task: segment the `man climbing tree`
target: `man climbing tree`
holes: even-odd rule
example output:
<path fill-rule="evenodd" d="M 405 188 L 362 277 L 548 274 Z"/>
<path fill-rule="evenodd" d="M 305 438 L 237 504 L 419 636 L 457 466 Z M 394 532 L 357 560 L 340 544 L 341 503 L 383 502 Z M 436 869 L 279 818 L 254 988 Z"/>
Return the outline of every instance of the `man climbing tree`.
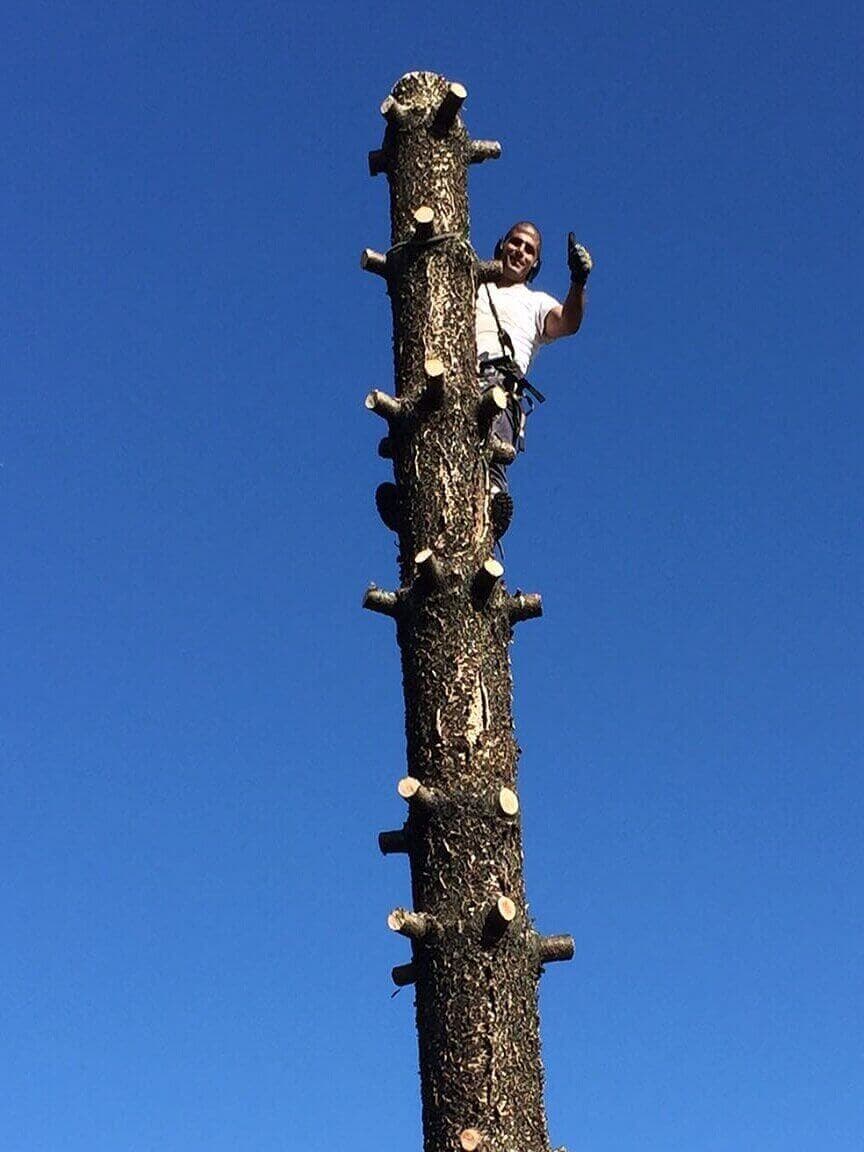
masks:
<path fill-rule="evenodd" d="M 476 298 L 475 327 L 480 386 L 484 392 L 496 386 L 503 388 L 509 398 L 508 407 L 494 420 L 493 433 L 516 452 L 524 450 L 525 423 L 536 401 L 542 403 L 546 399 L 525 377 L 538 347 L 577 332 L 581 326 L 585 305 L 585 286 L 593 264 L 588 250 L 576 242 L 572 232 L 568 237 L 568 264 L 571 276 L 571 285 L 563 304 L 547 293 L 528 288 L 540 270 L 542 238 L 538 227 L 529 221 L 515 223 L 496 245 L 495 257 L 503 267 L 495 280 L 481 285 Z M 496 540 L 503 536 L 512 520 L 513 506 L 506 475 L 507 464 L 498 461 L 490 468 L 492 529 Z M 398 532 L 399 514 L 396 486 L 385 482 L 376 490 L 376 503 L 384 524 Z"/>
<path fill-rule="evenodd" d="M 525 890 L 510 652 L 516 626 L 542 615 L 541 595 L 506 589 L 503 565 L 493 558 L 492 469 L 515 458 L 514 442 L 494 433 L 492 425 L 524 387 L 523 375 L 535 345 L 575 330 L 581 320 L 582 290 L 591 259 L 573 252 L 574 287 L 564 304 L 542 299 L 542 324 L 529 327 L 523 355 L 521 328 L 504 306 L 514 299 L 539 297 L 524 286 L 539 257 L 540 234 L 523 224 L 509 231 L 497 261 L 479 261 L 468 239 L 467 167 L 499 156 L 500 143 L 470 138 L 459 112 L 467 94 L 463 86 L 434 73 L 412 72 L 400 78 L 380 107 L 386 124 L 382 146 L 369 154 L 370 174 L 386 174 L 390 193 L 391 245 L 386 253 L 364 248 L 360 267 L 385 280 L 393 316 L 394 395 L 373 387 L 363 405 L 388 425 L 378 455 L 392 461 L 396 482 L 392 507 L 399 534 L 399 587 L 392 591 L 370 584 L 362 598 L 365 609 L 395 621 L 405 704 L 406 768 L 396 792 L 407 809 L 403 825 L 379 833 L 381 853 L 406 857 L 411 872 L 411 907 L 395 907 L 387 917 L 388 929 L 409 941 L 410 960 L 391 969 L 395 985 L 414 987 L 425 1152 L 551 1152 L 544 1103 L 537 992 L 548 965 L 573 958 L 575 944 L 570 934 L 543 935 L 534 925 Z M 485 333 L 486 361 L 510 357 L 496 369 L 521 387 L 478 385 L 477 289 L 490 279 L 503 330 L 509 324 L 512 349 Z M 403 1148 L 406 1135 L 389 1123 L 378 1142 Z"/>

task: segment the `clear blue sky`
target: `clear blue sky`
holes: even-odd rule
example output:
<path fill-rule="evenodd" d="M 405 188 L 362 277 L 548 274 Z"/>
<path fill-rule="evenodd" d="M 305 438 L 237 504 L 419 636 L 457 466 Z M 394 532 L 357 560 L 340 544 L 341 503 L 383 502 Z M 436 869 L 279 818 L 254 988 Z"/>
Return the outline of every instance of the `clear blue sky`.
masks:
<path fill-rule="evenodd" d="M 388 969 L 408 956 L 384 916 L 410 899 L 405 860 L 378 857 L 375 834 L 403 819 L 394 785 L 404 766 L 399 664 L 391 626 L 359 610 L 364 585 L 395 581 L 395 549 L 371 502 L 385 471 L 364 392 L 391 383 L 390 316 L 382 283 L 358 271 L 360 249 L 388 245 L 387 183 L 366 176 L 366 151 L 380 143 L 379 103 L 402 72 L 429 68 L 465 83 L 470 131 L 503 141 L 503 159 L 471 171 L 473 241 L 483 254 L 512 219 L 534 217 L 547 235 L 542 289 L 565 292 L 564 235 L 573 228 L 595 255 L 589 315 L 579 336 L 540 353 L 533 378 L 549 396 L 512 478 L 517 510 L 505 556 L 510 585 L 543 592 L 546 617 L 521 628 L 513 651 L 529 897 L 540 930 L 575 934 L 578 958 L 545 975 L 541 1003 L 552 1141 L 585 1152 L 860 1152 L 864 1142 L 864 875 L 862 864 L 862 421 L 861 14 L 848 3 L 536 5 L 530 19 L 516 3 L 303 7 L 281 3 L 16 3 L 0 16 L 2 294 L 0 816 L 0 1035 L 0 1148 L 8 1152 L 275 1152 L 291 1148 L 420 1149 L 420 1118 L 411 991 L 392 997 Z"/>

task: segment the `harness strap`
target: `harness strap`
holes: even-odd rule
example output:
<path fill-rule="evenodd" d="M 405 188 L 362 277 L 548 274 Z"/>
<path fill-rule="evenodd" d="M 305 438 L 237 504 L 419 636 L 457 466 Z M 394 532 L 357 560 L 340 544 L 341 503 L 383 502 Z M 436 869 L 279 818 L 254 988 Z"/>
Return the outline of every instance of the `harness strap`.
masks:
<path fill-rule="evenodd" d="M 504 330 L 499 317 L 498 312 L 493 300 L 488 281 L 485 286 L 490 307 L 498 332 L 499 342 L 502 349 L 502 356 L 509 357 L 515 360 L 515 350 L 511 339 L 508 333 Z"/>
<path fill-rule="evenodd" d="M 506 362 L 500 366 L 509 374 L 514 377 L 518 385 L 517 394 L 526 391 L 539 403 L 544 403 L 546 399 L 545 395 L 532 385 L 522 372 L 515 360 L 515 350 L 511 338 L 502 325 L 487 282 L 485 286 L 490 307 L 498 332 L 499 342 L 502 348 L 502 360 Z"/>

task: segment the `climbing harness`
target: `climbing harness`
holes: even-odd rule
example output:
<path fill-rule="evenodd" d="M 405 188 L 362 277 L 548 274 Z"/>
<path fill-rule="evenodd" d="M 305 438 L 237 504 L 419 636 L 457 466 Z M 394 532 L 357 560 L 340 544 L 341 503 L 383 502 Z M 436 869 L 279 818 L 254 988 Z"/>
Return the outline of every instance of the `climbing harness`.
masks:
<path fill-rule="evenodd" d="M 481 378 L 488 378 L 495 374 L 501 380 L 511 399 L 511 415 L 516 433 L 515 446 L 518 452 L 525 452 L 525 429 L 528 416 L 534 411 L 535 403 L 543 404 L 546 396 L 533 386 L 515 361 L 515 352 L 511 337 L 503 328 L 488 284 L 486 284 L 486 292 L 502 351 L 501 357 L 490 357 L 487 352 L 480 355 L 479 366 Z M 493 380 L 484 387 L 486 391 L 497 382 Z"/>

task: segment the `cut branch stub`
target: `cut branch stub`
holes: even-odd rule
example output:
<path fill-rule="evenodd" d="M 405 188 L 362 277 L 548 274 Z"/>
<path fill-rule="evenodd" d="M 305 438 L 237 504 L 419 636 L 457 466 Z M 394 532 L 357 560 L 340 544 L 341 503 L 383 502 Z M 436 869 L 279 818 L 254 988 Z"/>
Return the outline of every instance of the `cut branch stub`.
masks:
<path fill-rule="evenodd" d="M 399 780 L 397 787 L 398 794 L 408 803 L 418 803 L 426 807 L 431 807 L 435 805 L 437 799 L 435 794 L 414 777 L 406 776 Z"/>
<path fill-rule="evenodd" d="M 399 616 L 402 598 L 398 592 L 382 590 L 373 584 L 367 588 L 361 605 L 366 609 L 395 619 Z"/>
<path fill-rule="evenodd" d="M 501 386 L 496 385 L 483 393 L 478 403 L 478 421 L 483 429 L 488 430 L 497 416 L 506 411 L 509 400 L 507 392 Z"/>
<path fill-rule="evenodd" d="M 497 801 L 501 813 L 507 817 L 513 817 L 517 815 L 519 810 L 519 804 L 518 797 L 514 791 L 506 787 L 502 787 L 499 791 Z"/>
<path fill-rule="evenodd" d="M 486 560 L 476 574 L 474 580 L 474 591 L 476 599 L 481 605 L 485 605 L 489 600 L 493 591 L 503 575 L 504 571 L 503 565 L 493 558 Z"/>
<path fill-rule="evenodd" d="M 364 270 L 386 278 L 388 273 L 388 260 L 386 255 L 369 248 L 365 248 L 361 254 L 360 264 L 362 269 Z"/>
<path fill-rule="evenodd" d="M 477 1129 L 469 1128 L 462 1131 L 459 1136 L 459 1140 L 460 1148 L 465 1152 L 475 1152 L 481 1145 L 483 1141 L 483 1136 Z"/>
<path fill-rule="evenodd" d="M 399 965 L 392 968 L 391 975 L 393 982 L 397 987 L 405 987 L 414 983 L 416 978 L 415 968 L 412 962 L 404 965 Z"/>
<path fill-rule="evenodd" d="M 396 908 L 388 914 L 387 922 L 389 929 L 414 941 L 421 940 L 428 935 L 432 935 L 436 927 L 434 919 L 425 913 L 416 913 L 403 908 Z"/>
<path fill-rule="evenodd" d="M 394 460 L 394 444 L 391 436 L 385 436 L 379 441 L 377 450 L 380 458 L 390 460 Z"/>
<path fill-rule="evenodd" d="M 402 401 L 380 390 L 374 389 L 367 394 L 364 403 L 366 408 L 390 422 L 396 421 L 402 413 Z"/>
<path fill-rule="evenodd" d="M 496 159 L 500 157 L 502 151 L 500 142 L 492 140 L 472 140 L 469 144 L 468 161 L 472 164 L 480 163 L 492 159 Z"/>
<path fill-rule="evenodd" d="M 406 123 L 408 116 L 408 109 L 393 98 L 390 94 L 382 103 L 380 107 L 381 114 L 388 124 L 398 127 Z"/>
<path fill-rule="evenodd" d="M 430 408 L 436 409 L 440 407 L 444 398 L 444 385 L 446 372 L 444 364 L 438 357 L 429 357 L 424 362 L 425 387 L 423 394 L 424 400 Z"/>
<path fill-rule="evenodd" d="M 389 167 L 389 156 L 387 150 L 382 148 L 368 151 L 368 166 L 370 176 L 376 176 L 379 174 L 387 172 Z"/>
<path fill-rule="evenodd" d="M 457 82 L 449 83 L 447 91 L 443 98 L 434 118 L 433 125 L 433 132 L 444 135 L 453 125 L 461 107 L 467 97 L 467 91 L 465 87 Z"/>
<path fill-rule="evenodd" d="M 434 212 L 432 208 L 424 205 L 413 212 L 413 216 L 415 228 L 415 238 L 419 241 L 426 241 L 433 235 L 434 221 Z"/>
<path fill-rule="evenodd" d="M 486 931 L 489 936 L 494 939 L 500 938 L 509 928 L 515 919 L 517 912 L 516 904 L 508 897 L 501 895 L 486 916 Z"/>
<path fill-rule="evenodd" d="M 490 436 L 490 445 L 492 458 L 493 462 L 500 463 L 505 465 L 512 464 L 515 460 L 517 454 L 515 446 L 495 435 Z"/>
<path fill-rule="evenodd" d="M 444 571 L 439 559 L 431 549 L 426 548 L 416 554 L 415 561 L 418 571 L 418 582 L 420 586 L 427 589 L 440 588 L 444 581 Z"/>
<path fill-rule="evenodd" d="M 572 936 L 567 934 L 539 936 L 537 942 L 539 959 L 541 964 L 556 962 L 568 961 L 572 959 L 575 953 L 575 942 Z"/>
<path fill-rule="evenodd" d="M 497 280 L 501 275 L 503 271 L 503 265 L 501 260 L 494 259 L 492 260 L 477 260 L 475 263 L 475 273 L 477 280 L 480 284 Z"/>
<path fill-rule="evenodd" d="M 540 594 L 526 594 L 518 591 L 508 599 L 508 612 L 511 623 L 515 623 L 543 616 L 542 601 Z"/>
<path fill-rule="evenodd" d="M 408 835 L 405 828 L 401 828 L 403 829 L 383 831 L 378 834 L 378 841 L 379 849 L 383 855 L 398 854 L 407 854 L 409 850 Z"/>

